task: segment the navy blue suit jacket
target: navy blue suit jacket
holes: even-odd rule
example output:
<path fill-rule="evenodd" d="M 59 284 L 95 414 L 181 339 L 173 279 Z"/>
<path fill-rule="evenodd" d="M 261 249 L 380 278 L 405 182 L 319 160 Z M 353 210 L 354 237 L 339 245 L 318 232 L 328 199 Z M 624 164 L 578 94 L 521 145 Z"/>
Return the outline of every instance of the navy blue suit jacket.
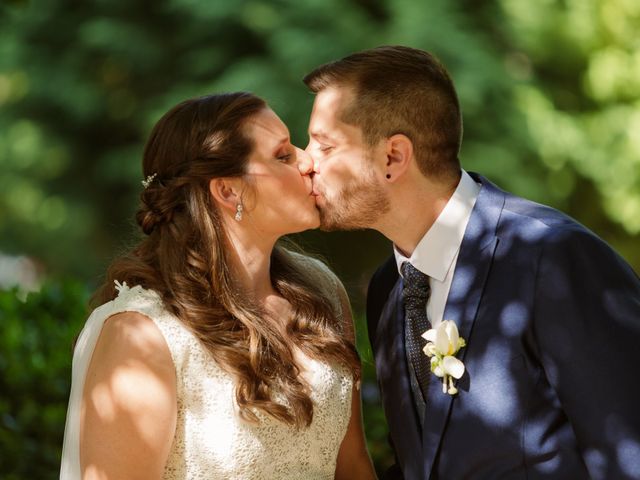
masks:
<path fill-rule="evenodd" d="M 375 273 L 369 286 L 367 309 L 369 331 L 383 404 L 398 464 L 388 472 L 387 478 L 424 479 L 579 479 L 583 478 L 608 479 L 640 478 L 640 280 L 631 267 L 597 236 L 559 211 L 505 193 L 480 176 L 471 174 L 482 186 L 463 239 L 443 319 L 454 320 L 468 345 L 459 352 L 467 371 L 457 383 L 459 393 L 454 397 L 442 393 L 440 380 L 434 377 L 429 387 L 424 425 L 420 425 L 411 393 L 404 348 L 402 286 L 393 257 Z"/>

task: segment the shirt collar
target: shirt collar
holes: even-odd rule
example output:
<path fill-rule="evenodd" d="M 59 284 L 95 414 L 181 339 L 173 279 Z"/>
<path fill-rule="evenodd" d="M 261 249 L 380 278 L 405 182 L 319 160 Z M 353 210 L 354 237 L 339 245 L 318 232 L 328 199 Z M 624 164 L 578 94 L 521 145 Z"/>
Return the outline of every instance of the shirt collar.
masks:
<path fill-rule="evenodd" d="M 468 222 L 481 186 L 471 178 L 466 171 L 462 170 L 461 178 L 455 191 L 434 223 L 419 242 L 410 258 L 405 257 L 394 245 L 394 253 L 398 269 L 401 275 L 401 266 L 406 260 L 423 273 L 441 282 L 444 280 L 456 257 L 461 245 Z"/>

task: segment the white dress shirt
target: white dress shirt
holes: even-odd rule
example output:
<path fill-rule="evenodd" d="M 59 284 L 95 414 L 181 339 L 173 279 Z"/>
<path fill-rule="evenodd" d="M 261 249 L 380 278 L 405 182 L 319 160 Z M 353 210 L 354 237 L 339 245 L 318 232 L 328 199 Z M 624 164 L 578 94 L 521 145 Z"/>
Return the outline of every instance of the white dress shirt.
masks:
<path fill-rule="evenodd" d="M 427 312 L 428 318 L 434 328 L 442 321 L 445 307 L 451 285 L 460 248 L 469 219 L 481 187 L 463 170 L 458 186 L 446 205 L 434 223 L 419 242 L 410 258 L 405 257 L 394 245 L 394 253 L 398 269 L 401 275 L 401 265 L 408 260 L 414 267 L 430 277 L 431 294 L 427 304 Z"/>

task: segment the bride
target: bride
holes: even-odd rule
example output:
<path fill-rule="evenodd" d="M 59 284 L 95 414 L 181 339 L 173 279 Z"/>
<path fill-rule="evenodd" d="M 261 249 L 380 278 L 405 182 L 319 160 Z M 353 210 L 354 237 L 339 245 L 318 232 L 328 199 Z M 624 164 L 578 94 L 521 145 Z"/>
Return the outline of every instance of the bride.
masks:
<path fill-rule="evenodd" d="M 312 163 L 305 153 L 291 144 L 287 128 L 262 99 L 244 92 L 189 99 L 170 110 L 155 126 L 144 150 L 141 204 L 135 218 L 145 236 L 137 246 L 112 264 L 93 302 L 96 306 L 76 343 L 61 469 L 61 479 L 283 479 L 376 478 L 363 438 L 359 389 L 360 368 L 349 305 L 343 286 L 324 264 L 278 245 L 281 236 L 319 226 L 309 174 Z"/>

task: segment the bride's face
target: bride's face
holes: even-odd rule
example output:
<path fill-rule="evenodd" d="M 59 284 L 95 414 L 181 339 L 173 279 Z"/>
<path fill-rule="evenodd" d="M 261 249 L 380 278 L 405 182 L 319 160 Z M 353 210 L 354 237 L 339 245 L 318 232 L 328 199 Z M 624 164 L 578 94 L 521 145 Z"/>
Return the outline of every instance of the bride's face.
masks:
<path fill-rule="evenodd" d="M 243 219 L 261 234 L 279 236 L 319 227 L 319 215 L 312 192 L 312 184 L 309 174 L 312 170 L 311 160 L 306 152 L 292 145 L 287 127 L 271 109 L 266 108 L 249 119 L 246 124 L 247 134 L 252 138 L 254 146 L 247 165 L 247 177 L 251 190 L 245 201 Z"/>

